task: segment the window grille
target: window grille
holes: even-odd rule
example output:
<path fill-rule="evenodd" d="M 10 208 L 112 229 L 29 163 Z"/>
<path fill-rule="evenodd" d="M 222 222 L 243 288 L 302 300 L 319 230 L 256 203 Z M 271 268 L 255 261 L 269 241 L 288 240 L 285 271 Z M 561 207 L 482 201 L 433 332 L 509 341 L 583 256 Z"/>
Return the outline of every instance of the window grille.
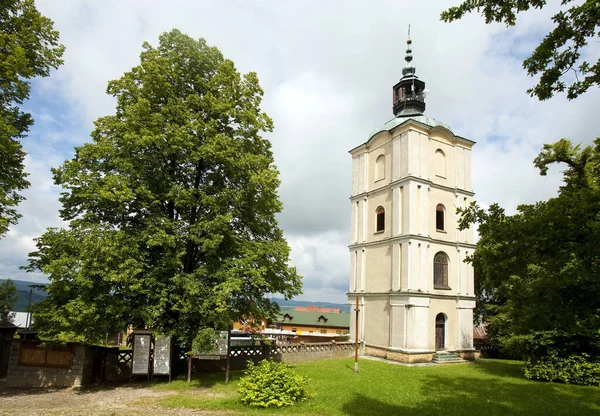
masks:
<path fill-rule="evenodd" d="M 445 253 L 440 252 L 435 255 L 434 260 L 434 287 L 448 287 L 448 259 Z"/>

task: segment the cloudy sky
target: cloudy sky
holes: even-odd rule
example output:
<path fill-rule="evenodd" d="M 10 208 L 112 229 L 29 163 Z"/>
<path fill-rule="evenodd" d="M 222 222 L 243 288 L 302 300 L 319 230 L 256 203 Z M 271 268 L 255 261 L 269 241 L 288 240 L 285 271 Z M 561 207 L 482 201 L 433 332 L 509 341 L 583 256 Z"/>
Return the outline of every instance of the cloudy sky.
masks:
<path fill-rule="evenodd" d="M 497 201 L 511 213 L 520 204 L 553 197 L 560 183 L 560 168 L 553 168 L 547 177 L 540 177 L 531 163 L 543 145 L 565 137 L 588 145 L 600 132 L 600 98 L 597 88 L 573 102 L 561 95 L 542 103 L 524 93 L 535 82 L 522 71 L 521 62 L 549 30 L 552 10 L 535 11 L 521 15 L 516 28 L 485 24 L 476 14 L 449 25 L 439 21 L 439 14 L 460 0 L 431 1 L 292 1 L 102 0 L 35 0 L 40 11 L 54 21 L 66 48 L 64 65 L 49 78 L 34 81 L 31 99 L 25 107 L 34 115 L 35 125 L 23 144 L 28 153 L 26 164 L 32 185 L 20 207 L 23 218 L 0 243 L 0 278 L 46 281 L 43 275 L 27 274 L 19 270 L 35 247 L 33 239 L 42 234 L 47 227 L 63 225 L 58 215 L 60 189 L 53 185 L 50 170 L 73 156 L 74 148 L 88 140 L 94 119 L 114 112 L 115 101 L 104 93 L 108 81 L 117 78 L 137 64 L 144 40 L 156 45 L 159 34 L 174 28 L 217 47 L 243 72 L 256 71 L 265 92 L 263 108 L 274 119 L 275 131 L 269 135 L 281 176 L 280 194 L 285 208 L 278 219 L 292 248 L 292 262 L 304 277 L 304 294 L 298 299 L 343 302 L 348 287 L 351 162 L 348 150 L 365 141 L 371 131 L 393 117 L 391 106 L 391 87 L 401 77 L 408 24 L 411 30 L 417 75 L 428 84 L 427 114 L 451 126 L 455 133 L 478 142 L 473 151 L 473 184 L 477 199 L 483 206 Z M 589 54 L 600 55 L 600 43 L 592 44 Z"/>

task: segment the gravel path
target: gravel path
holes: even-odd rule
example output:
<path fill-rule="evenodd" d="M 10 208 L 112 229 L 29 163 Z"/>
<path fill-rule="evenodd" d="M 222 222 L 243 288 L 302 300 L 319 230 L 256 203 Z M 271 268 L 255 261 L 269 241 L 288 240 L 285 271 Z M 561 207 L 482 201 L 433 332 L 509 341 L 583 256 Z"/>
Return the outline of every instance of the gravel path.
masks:
<path fill-rule="evenodd" d="M 74 389 L 20 389 L 0 388 L 0 415 L 17 415 L 21 416 L 56 415 L 106 416 L 113 415 L 125 416 L 136 415 L 220 415 L 225 413 L 204 411 L 189 409 L 167 409 L 156 404 L 161 398 L 178 393 L 170 391 L 153 391 L 150 387 L 138 386 L 120 386 L 116 387 L 93 388 L 84 390 Z"/>

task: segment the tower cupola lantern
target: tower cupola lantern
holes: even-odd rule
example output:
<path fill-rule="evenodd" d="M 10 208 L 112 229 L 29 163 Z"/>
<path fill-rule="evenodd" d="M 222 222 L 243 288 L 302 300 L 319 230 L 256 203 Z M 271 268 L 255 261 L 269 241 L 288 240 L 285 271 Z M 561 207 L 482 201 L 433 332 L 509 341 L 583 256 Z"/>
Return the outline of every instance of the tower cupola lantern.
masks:
<path fill-rule="evenodd" d="M 412 63 L 413 57 L 411 47 L 412 42 L 410 38 L 407 41 L 407 47 L 405 59 L 406 65 L 402 71 L 403 76 L 397 84 L 393 88 L 393 111 L 395 116 L 405 116 L 422 114 L 425 110 L 426 106 L 425 101 L 425 83 L 419 79 L 415 74 L 416 70 Z"/>

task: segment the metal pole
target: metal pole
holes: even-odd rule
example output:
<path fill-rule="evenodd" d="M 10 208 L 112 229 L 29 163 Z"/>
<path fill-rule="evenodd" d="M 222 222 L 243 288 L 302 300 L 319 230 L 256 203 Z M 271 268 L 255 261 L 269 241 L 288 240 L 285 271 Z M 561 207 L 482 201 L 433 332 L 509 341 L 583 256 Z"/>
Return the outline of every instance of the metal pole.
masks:
<path fill-rule="evenodd" d="M 32 299 L 32 288 L 30 288 L 29 299 L 27 310 L 26 322 L 27 330 L 28 334 L 30 331 L 31 324 L 32 318 L 31 311 L 30 311 Z"/>
<path fill-rule="evenodd" d="M 359 336 L 358 331 L 359 327 L 358 323 L 359 313 L 359 299 L 357 295 L 356 299 L 355 314 L 356 312 L 355 323 L 355 357 L 354 368 L 354 372 L 357 373 L 359 372 L 358 367 L 358 340 Z"/>

